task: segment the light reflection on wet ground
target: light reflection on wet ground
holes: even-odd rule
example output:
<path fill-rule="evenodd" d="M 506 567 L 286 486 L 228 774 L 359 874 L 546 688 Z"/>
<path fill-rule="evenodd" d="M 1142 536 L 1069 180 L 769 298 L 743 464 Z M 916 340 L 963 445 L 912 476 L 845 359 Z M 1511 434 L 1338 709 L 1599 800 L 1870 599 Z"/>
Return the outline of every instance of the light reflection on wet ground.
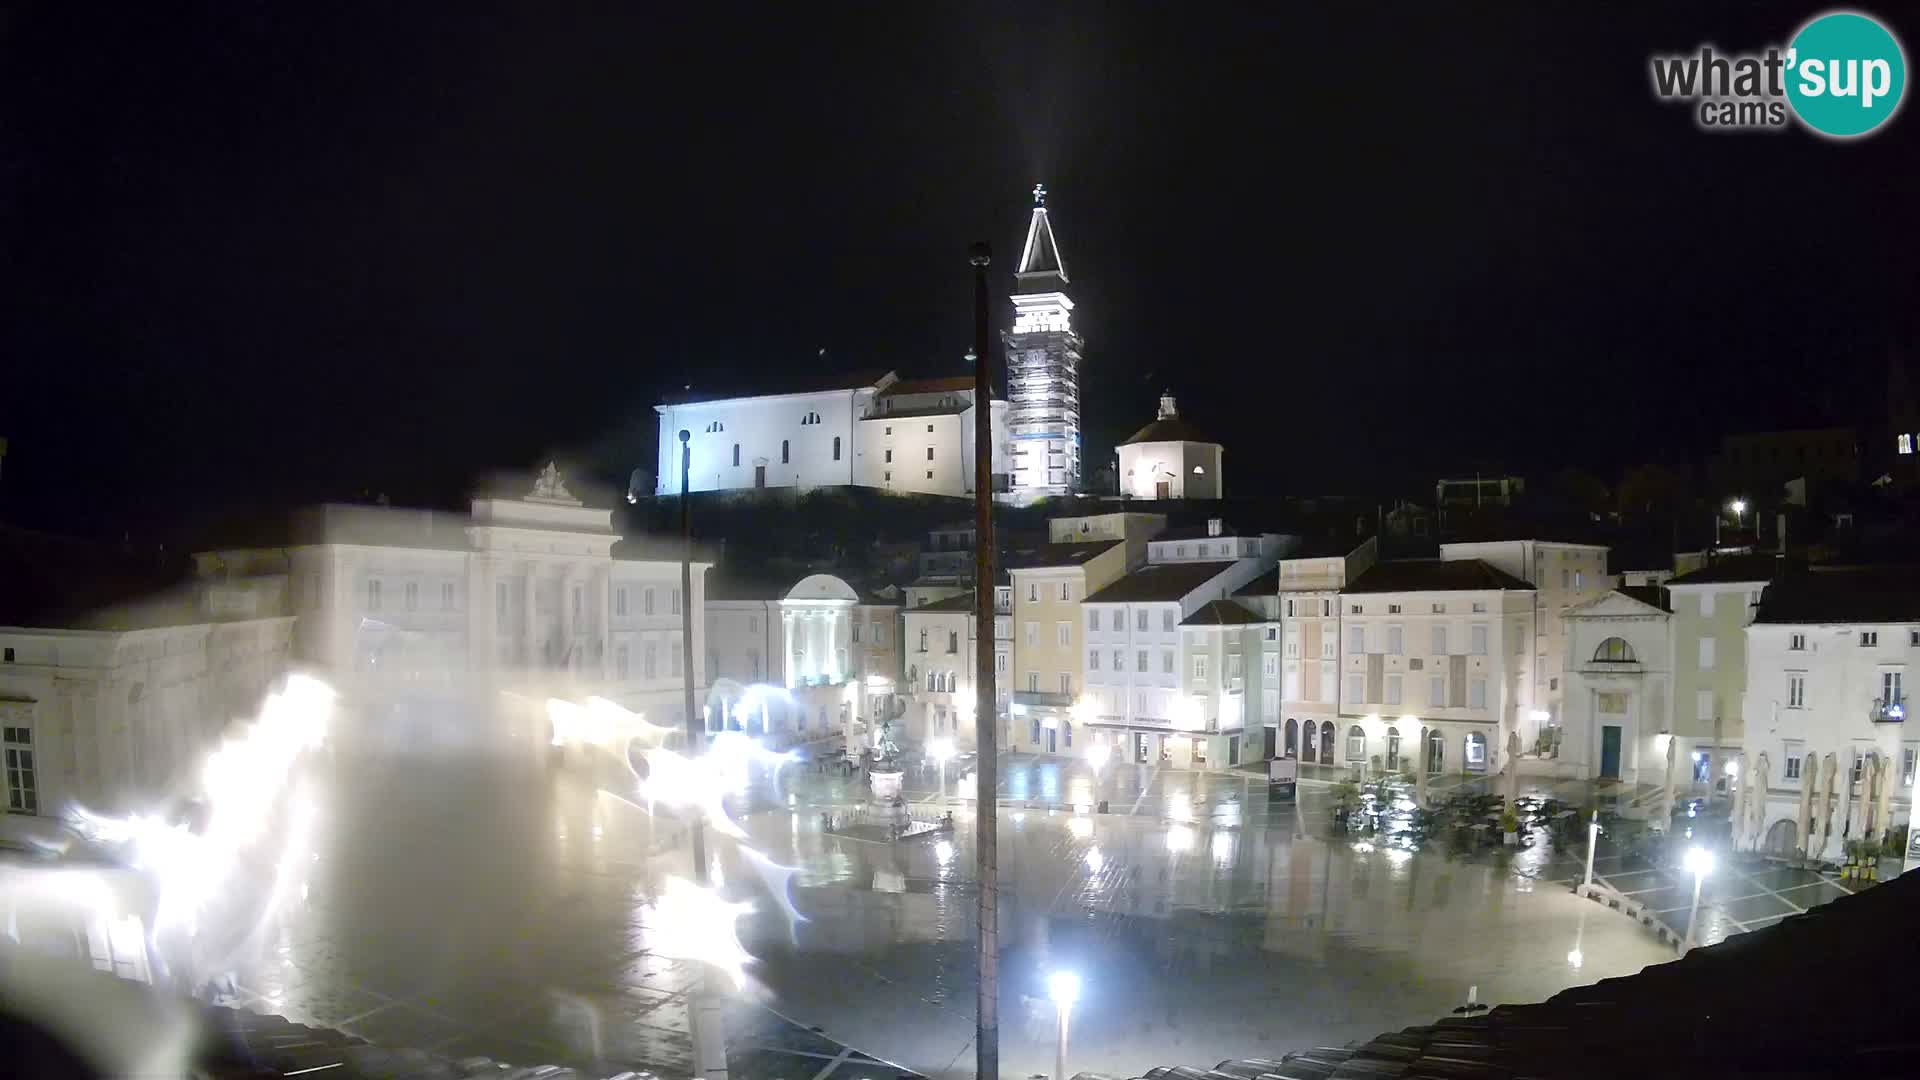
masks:
<path fill-rule="evenodd" d="M 1076 763 L 1009 760 L 1002 790 L 1036 805 L 1001 810 L 1002 1056 L 1008 1076 L 1051 1071 L 1054 1014 L 1040 987 L 1046 971 L 1070 967 L 1084 976 L 1070 1067 L 1131 1075 L 1153 1064 L 1252 1056 L 1372 1034 L 1444 1015 L 1478 984 L 1481 1000 L 1537 1000 L 1572 984 L 1629 972 L 1671 956 L 1632 923 L 1494 863 L 1463 863 L 1356 840 L 1325 840 L 1322 796 L 1307 787 L 1302 806 L 1268 805 L 1258 778 L 1120 766 L 1095 779 Z M 383 1044 L 601 1067 L 683 1068 L 690 965 L 662 958 L 642 909 L 666 874 L 688 872 L 678 830 L 595 793 L 582 775 L 493 759 L 342 759 L 336 762 L 307 906 L 286 921 L 261 962 L 239 973 L 253 1007 L 340 1027 Z M 973 820 L 964 813 L 952 835 L 887 846 L 825 835 L 817 807 L 855 794 L 849 780 L 800 772 L 756 790 L 744 819 L 755 847 L 798 870 L 792 896 L 805 921 L 793 925 L 726 845 L 712 840 L 729 888 L 757 901 L 741 936 L 757 958 L 749 996 L 849 1044 L 936 1076 L 971 1073 L 974 983 Z M 936 776 L 909 774 L 912 798 L 931 796 Z M 1106 800 L 1111 814 L 1044 807 Z"/>

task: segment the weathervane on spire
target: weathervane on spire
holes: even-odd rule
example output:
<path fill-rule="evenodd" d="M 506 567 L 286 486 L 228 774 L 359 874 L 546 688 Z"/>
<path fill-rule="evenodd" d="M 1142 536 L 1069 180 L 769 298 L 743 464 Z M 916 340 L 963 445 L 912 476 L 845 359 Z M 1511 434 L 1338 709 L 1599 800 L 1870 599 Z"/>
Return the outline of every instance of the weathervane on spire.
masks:
<path fill-rule="evenodd" d="M 1037 182 L 1032 192 L 1036 206 L 1041 207 L 1045 206 L 1046 190 L 1043 184 Z"/>

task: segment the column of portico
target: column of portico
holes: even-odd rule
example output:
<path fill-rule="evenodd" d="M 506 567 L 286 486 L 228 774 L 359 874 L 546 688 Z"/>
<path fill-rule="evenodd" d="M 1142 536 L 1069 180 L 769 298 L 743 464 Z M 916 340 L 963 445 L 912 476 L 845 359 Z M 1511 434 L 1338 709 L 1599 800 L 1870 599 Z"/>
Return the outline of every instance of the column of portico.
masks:
<path fill-rule="evenodd" d="M 611 616 L 613 588 L 611 578 L 611 562 L 597 570 L 598 582 L 595 591 L 599 600 L 598 640 L 599 661 L 597 669 L 600 678 L 605 679 L 611 674 Z"/>
<path fill-rule="evenodd" d="M 524 574 L 522 586 L 524 607 L 522 621 L 522 636 L 521 655 L 524 669 L 533 670 L 537 665 L 535 630 L 535 619 L 538 565 L 534 559 L 529 558 L 524 563 Z"/>

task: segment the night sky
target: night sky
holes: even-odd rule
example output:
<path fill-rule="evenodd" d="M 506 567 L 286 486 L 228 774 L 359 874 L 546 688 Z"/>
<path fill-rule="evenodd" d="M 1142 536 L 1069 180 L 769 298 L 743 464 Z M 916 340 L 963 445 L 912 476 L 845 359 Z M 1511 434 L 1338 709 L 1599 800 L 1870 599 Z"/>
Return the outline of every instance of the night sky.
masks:
<path fill-rule="evenodd" d="M 1575 462 L 1610 476 L 1638 461 L 1694 456 L 1726 430 L 1879 417 L 1887 351 L 1912 341 L 1920 122 L 1910 106 L 1877 136 L 1843 145 L 1801 132 L 1708 135 L 1649 91 L 1648 53 L 1779 44 L 1818 6 L 1740 4 L 1264 5 L 1240 11 L 1187 5 L 831 5 L 570 12 L 555 4 L 506 4 L 500 14 L 434 16 L 421 4 L 4 5 L 0 10 L 0 433 L 12 442 L 0 478 L 0 519 L 82 533 L 157 529 L 205 515 L 383 491 L 396 502 L 455 506 L 475 475 L 561 456 L 616 477 L 653 461 L 652 403 L 669 387 L 747 391 L 769 374 L 820 366 L 956 375 L 971 335 L 968 242 L 990 240 L 1004 297 L 1035 181 L 1046 182 L 1086 341 L 1087 461 L 1096 466 L 1171 387 L 1188 418 L 1227 444 L 1230 491 L 1374 491 L 1475 464 L 1533 472 Z M 1910 47 L 1920 23 L 1882 6 Z"/>

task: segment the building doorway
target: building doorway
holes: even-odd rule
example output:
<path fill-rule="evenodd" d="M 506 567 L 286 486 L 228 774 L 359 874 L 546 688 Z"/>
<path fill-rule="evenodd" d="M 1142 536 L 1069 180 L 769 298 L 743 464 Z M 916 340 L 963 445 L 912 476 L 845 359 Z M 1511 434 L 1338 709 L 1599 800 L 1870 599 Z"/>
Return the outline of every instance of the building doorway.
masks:
<path fill-rule="evenodd" d="M 1142 764 L 1148 763 L 1150 759 L 1150 735 L 1143 733 L 1134 735 L 1135 761 Z"/>
<path fill-rule="evenodd" d="M 1316 750 L 1316 725 L 1310 719 L 1301 726 L 1301 737 L 1300 760 L 1307 763 L 1314 763 L 1318 760 Z"/>
<path fill-rule="evenodd" d="M 1766 834 L 1765 851 L 1770 856 L 1785 858 L 1795 855 L 1798 839 L 1797 835 L 1798 827 L 1794 820 L 1782 819 L 1769 828 Z"/>
<path fill-rule="evenodd" d="M 1230 736 L 1228 742 L 1228 767 L 1238 766 L 1240 759 L 1240 738 L 1236 736 Z"/>
<path fill-rule="evenodd" d="M 1622 728 L 1617 725 L 1603 725 L 1600 758 L 1600 778 L 1605 779 L 1618 780 L 1620 776 L 1620 764 L 1622 740 Z"/>
<path fill-rule="evenodd" d="M 1045 749 L 1047 753 L 1052 754 L 1057 752 L 1057 729 L 1053 727 L 1048 727 L 1044 729 Z"/>
<path fill-rule="evenodd" d="M 1276 755 L 1276 747 L 1278 732 L 1275 727 L 1265 727 L 1263 731 L 1263 759 L 1273 759 Z"/>
<path fill-rule="evenodd" d="M 1400 753 L 1401 736 L 1396 727 L 1389 727 L 1386 734 L 1385 770 L 1390 773 L 1399 773 L 1401 769 Z"/>
<path fill-rule="evenodd" d="M 1284 756 L 1291 758 L 1298 757 L 1298 721 L 1290 717 L 1285 723 Z"/>
<path fill-rule="evenodd" d="M 1160 480 L 1155 483 L 1156 498 L 1163 500 L 1170 498 L 1170 486 L 1168 481 Z"/>
<path fill-rule="evenodd" d="M 1430 729 L 1426 737 L 1426 747 L 1427 753 L 1426 770 L 1428 775 L 1438 775 L 1444 771 L 1444 735 L 1437 729 Z"/>
<path fill-rule="evenodd" d="M 762 489 L 766 487 L 766 473 L 767 467 L 764 465 L 755 465 L 754 487 Z"/>
<path fill-rule="evenodd" d="M 1335 763 L 1335 727 L 1329 720 L 1321 723 L 1319 744 L 1322 763 L 1331 764 Z"/>

